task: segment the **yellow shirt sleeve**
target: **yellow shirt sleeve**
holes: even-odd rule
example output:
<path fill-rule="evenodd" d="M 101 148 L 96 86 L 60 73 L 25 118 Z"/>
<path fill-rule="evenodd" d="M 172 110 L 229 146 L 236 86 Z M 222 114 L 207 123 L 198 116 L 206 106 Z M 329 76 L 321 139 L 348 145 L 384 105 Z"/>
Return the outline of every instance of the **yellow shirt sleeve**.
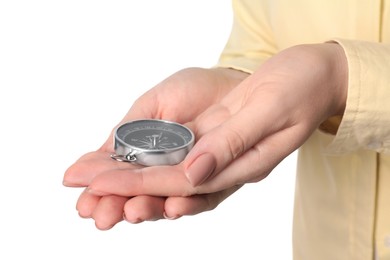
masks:
<path fill-rule="evenodd" d="M 390 100 L 390 44 L 377 43 L 361 41 L 338 39 L 337 41 L 344 49 L 347 57 L 349 70 L 348 95 L 346 109 L 342 120 L 336 135 L 332 142 L 328 147 L 328 151 L 332 153 L 345 153 L 360 149 L 364 149 L 373 150 L 377 152 L 390 152 Z"/>

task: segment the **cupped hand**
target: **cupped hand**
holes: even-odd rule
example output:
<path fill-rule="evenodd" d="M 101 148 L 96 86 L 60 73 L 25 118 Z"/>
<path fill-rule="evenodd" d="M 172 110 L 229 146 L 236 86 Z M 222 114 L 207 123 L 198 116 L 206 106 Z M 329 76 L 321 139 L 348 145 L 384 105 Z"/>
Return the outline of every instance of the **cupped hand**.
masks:
<path fill-rule="evenodd" d="M 140 97 L 134 104 L 120 123 L 136 119 L 147 118 L 164 119 L 184 123 L 190 122 L 210 106 L 218 102 L 233 88 L 248 75 L 245 73 L 228 69 L 212 69 L 190 68 L 177 72 Z M 124 218 L 130 222 L 135 223 L 163 218 L 176 218 L 183 215 L 191 215 L 214 208 L 224 198 L 234 192 L 238 188 L 232 188 L 225 191 L 200 196 L 184 197 L 171 197 L 148 194 L 140 195 L 94 194 L 87 189 L 81 194 L 77 203 L 77 209 L 81 217 L 93 218 L 97 227 L 101 229 L 109 229 Z M 142 167 L 132 164 L 120 162 L 111 159 L 109 155 L 113 153 L 113 139 L 112 132 L 106 142 L 96 151 L 84 155 L 65 171 L 63 182 L 65 186 L 74 187 L 87 187 L 97 176 L 115 171 L 120 171 L 126 174 L 143 169 Z"/>
<path fill-rule="evenodd" d="M 259 181 L 266 177 L 278 163 L 300 146 L 322 122 L 335 115 L 342 116 L 345 106 L 347 91 L 348 70 L 346 58 L 342 48 L 337 43 L 325 43 L 327 44 L 301 45 L 286 49 L 267 61 L 253 74 L 232 90 L 219 102 L 214 104 L 197 117 L 192 125 L 199 139 L 183 163 L 175 167 L 154 167 L 137 169 L 138 174 L 128 174 L 124 171 L 116 170 L 99 175 L 89 184 L 89 194 L 106 195 L 115 194 L 123 196 L 145 195 L 190 197 L 202 194 L 213 194 L 235 188 L 246 183 Z"/>
<path fill-rule="evenodd" d="M 343 115 L 346 103 L 348 79 L 348 67 L 345 53 L 341 46 L 335 43 L 326 43 L 322 44 L 300 45 L 284 50 L 269 60 L 257 71 L 249 77 L 233 90 L 219 103 L 210 108 L 197 118 L 196 122 L 198 133 L 201 137 L 184 162 L 186 175 L 194 187 L 206 182 L 214 188 L 204 192 L 223 189 L 238 184 L 258 181 L 266 177 L 275 166 L 287 156 L 302 145 L 319 125 L 330 117 Z M 214 118 L 214 125 L 210 125 L 210 118 Z"/>

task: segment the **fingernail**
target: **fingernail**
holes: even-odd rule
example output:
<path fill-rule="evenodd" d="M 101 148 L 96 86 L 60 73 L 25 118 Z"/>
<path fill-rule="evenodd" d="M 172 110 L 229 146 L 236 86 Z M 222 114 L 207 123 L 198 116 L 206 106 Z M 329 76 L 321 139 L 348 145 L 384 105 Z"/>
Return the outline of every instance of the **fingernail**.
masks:
<path fill-rule="evenodd" d="M 63 180 L 62 183 L 62 185 L 67 187 L 72 186 L 73 186 L 72 183 L 69 182 L 65 180 Z"/>
<path fill-rule="evenodd" d="M 70 182 L 66 180 L 62 180 L 64 181 L 62 182 L 63 186 L 70 187 L 82 187 L 84 186 L 76 183 L 74 183 Z"/>
<path fill-rule="evenodd" d="M 193 186 L 197 186 L 203 183 L 213 172 L 216 166 L 216 161 L 213 155 L 209 153 L 206 153 L 201 155 L 197 158 L 195 160 L 187 169 L 185 173 L 189 181 Z"/>
<path fill-rule="evenodd" d="M 127 218 L 125 213 L 123 213 L 123 220 L 124 220 L 132 224 L 137 224 L 142 222 L 142 219 L 138 218 L 134 219 L 129 219 Z"/>
<path fill-rule="evenodd" d="M 174 220 L 179 218 L 181 216 L 177 215 L 173 216 L 169 216 L 165 213 L 167 212 L 163 212 L 163 215 L 165 219 L 170 220 Z"/>

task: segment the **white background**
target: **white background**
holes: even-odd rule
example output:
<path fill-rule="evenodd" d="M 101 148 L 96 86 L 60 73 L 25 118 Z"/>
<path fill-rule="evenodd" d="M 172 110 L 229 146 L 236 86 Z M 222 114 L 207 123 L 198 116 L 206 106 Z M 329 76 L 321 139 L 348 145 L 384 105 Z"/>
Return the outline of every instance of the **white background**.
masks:
<path fill-rule="evenodd" d="M 106 1 L 69 0 L 65 1 L 23 1 L 0 1 L 0 225 L 0 259 L 225 259 L 291 259 L 291 233 L 295 170 L 295 153 L 282 162 L 267 179 L 260 183 L 247 185 L 212 211 L 173 221 L 163 220 L 134 225 L 122 222 L 109 231 L 98 231 L 91 220 L 81 219 L 75 209 L 75 203 L 81 190 L 62 187 L 62 176 L 67 167 L 83 154 L 98 148 L 138 96 L 172 73 L 182 68 L 192 66 L 209 67 L 215 64 L 228 36 L 233 21 L 230 0 Z"/>

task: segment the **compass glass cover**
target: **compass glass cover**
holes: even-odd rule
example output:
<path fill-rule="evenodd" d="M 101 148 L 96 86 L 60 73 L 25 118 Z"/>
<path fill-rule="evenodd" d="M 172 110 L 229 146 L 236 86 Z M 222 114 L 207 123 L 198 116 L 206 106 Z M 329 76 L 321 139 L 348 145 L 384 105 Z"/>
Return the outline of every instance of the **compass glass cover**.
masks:
<path fill-rule="evenodd" d="M 117 134 L 120 139 L 128 145 L 145 150 L 163 150 L 178 149 L 190 143 L 193 139 L 193 134 L 189 129 L 179 124 L 160 120 L 141 120 L 137 121 L 133 121 L 123 125 L 118 129 Z"/>

